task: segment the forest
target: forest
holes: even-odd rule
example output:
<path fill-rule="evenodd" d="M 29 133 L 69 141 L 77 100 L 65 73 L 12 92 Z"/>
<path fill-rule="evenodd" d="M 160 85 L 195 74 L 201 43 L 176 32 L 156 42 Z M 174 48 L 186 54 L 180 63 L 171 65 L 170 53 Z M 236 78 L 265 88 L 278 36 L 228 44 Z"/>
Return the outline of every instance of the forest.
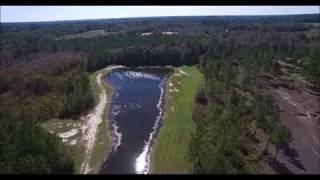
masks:
<path fill-rule="evenodd" d="M 39 23 L 1 23 L 0 96 L 0 138 L 0 173 L 73 173 L 72 161 L 65 155 L 60 140 L 42 129 L 38 123 L 53 118 L 73 118 L 82 115 L 94 105 L 94 99 L 89 87 L 89 74 L 109 65 L 144 66 L 167 65 L 197 65 L 205 78 L 204 88 L 198 91 L 194 113 L 194 121 L 198 125 L 189 148 L 194 165 L 193 169 L 194 173 L 259 173 L 261 169 L 259 165 L 264 154 L 256 153 L 255 132 L 249 125 L 253 122 L 269 136 L 268 142 L 273 143 L 279 149 L 291 141 L 291 132 L 279 123 L 279 110 L 270 97 L 262 94 L 261 80 L 265 76 L 280 73 L 278 59 L 302 68 L 301 73 L 306 77 L 313 89 L 320 90 L 320 77 L 320 40 L 319 29 L 314 23 L 319 23 L 319 14 L 312 15 L 231 17 L 173 17 L 78 21 L 45 22 Z M 91 30 L 102 30 L 116 33 L 100 37 L 59 40 L 55 39 L 64 35 L 85 32 Z M 178 35 L 162 35 L 163 31 L 177 31 Z M 144 32 L 154 32 L 152 36 L 140 36 Z"/>

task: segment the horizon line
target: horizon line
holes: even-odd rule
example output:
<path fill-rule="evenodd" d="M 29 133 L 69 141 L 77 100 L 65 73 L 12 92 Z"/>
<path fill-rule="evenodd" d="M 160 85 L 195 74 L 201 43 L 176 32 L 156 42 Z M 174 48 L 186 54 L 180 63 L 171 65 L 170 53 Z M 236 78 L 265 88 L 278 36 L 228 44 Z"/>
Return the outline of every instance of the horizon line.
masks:
<path fill-rule="evenodd" d="M 171 17 L 224 17 L 222 16 L 228 17 L 232 17 L 251 16 L 281 16 L 308 15 L 320 15 L 320 13 L 291 13 L 289 14 L 255 14 L 257 15 L 252 14 L 244 15 L 245 14 L 237 15 L 183 15 L 165 16 L 142 16 L 124 17 L 105 18 L 83 19 L 71 19 L 57 20 L 53 20 L 35 21 L 2 21 L 1 19 L 0 23 L 44 23 L 48 22 L 48 23 L 52 22 L 56 22 L 75 21 L 83 21 L 88 20 L 86 21 L 103 20 L 109 20 L 120 19 L 118 20 L 125 19 L 129 19 L 148 18 L 152 18 Z"/>

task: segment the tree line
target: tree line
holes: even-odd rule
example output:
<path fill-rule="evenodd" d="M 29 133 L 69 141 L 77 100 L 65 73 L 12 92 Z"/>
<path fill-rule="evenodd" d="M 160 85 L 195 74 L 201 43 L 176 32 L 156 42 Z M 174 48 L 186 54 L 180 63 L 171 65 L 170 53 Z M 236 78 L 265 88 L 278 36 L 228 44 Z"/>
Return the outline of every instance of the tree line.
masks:
<path fill-rule="evenodd" d="M 86 22 L 87 21 L 64 23 L 6 24 L 1 26 L 0 93 L 0 125 L 2 129 L 0 136 L 4 140 L 0 147 L 0 168 L 2 173 L 72 173 L 72 162 L 65 156 L 57 138 L 47 133 L 39 126 L 39 122 L 45 121 L 51 118 L 74 118 L 92 107 L 94 101 L 89 86 L 89 74 L 108 65 L 117 64 L 132 66 L 173 65 L 197 64 L 205 77 L 204 88 L 199 90 L 193 118 L 197 125 L 190 147 L 190 151 L 194 165 L 193 171 L 197 173 L 236 173 L 257 172 L 261 170 L 260 163 L 261 157 L 254 138 L 258 126 L 269 136 L 265 149 L 266 153 L 270 142 L 276 145 L 278 150 L 290 141 L 290 133 L 286 128 L 280 125 L 278 108 L 273 102 L 272 98 L 261 94 L 260 78 L 264 73 L 275 74 L 280 73 L 278 60 L 282 60 L 301 68 L 304 76 L 319 89 L 320 70 L 319 55 L 319 36 L 309 36 L 308 31 L 315 27 L 304 22 L 313 23 L 318 16 L 314 15 L 293 17 L 248 17 L 244 18 L 226 17 L 199 17 L 147 19 Z M 114 31 L 119 33 L 106 36 L 87 39 L 56 40 L 55 38 L 67 34 L 83 32 L 96 29 L 104 29 L 110 32 Z M 167 36 L 156 34 L 144 37 L 139 34 L 150 31 L 154 32 L 177 31 L 178 35 Z M 273 156 L 276 160 L 277 153 Z"/>

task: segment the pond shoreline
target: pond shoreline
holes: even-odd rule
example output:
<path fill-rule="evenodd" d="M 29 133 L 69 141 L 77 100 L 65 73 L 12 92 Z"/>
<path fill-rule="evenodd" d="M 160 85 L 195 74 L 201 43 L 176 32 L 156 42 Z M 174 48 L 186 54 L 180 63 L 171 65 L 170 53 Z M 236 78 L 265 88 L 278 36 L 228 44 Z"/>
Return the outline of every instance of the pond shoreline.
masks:
<path fill-rule="evenodd" d="M 138 174 L 146 174 L 149 172 L 150 160 L 153 144 L 158 132 L 164 117 L 164 109 L 163 111 L 166 96 L 167 82 L 169 77 L 172 73 L 173 72 L 173 68 L 169 67 L 144 67 L 146 66 L 138 67 L 129 67 L 131 66 L 125 68 L 134 69 L 165 69 L 170 71 L 162 77 L 164 78 L 161 81 L 158 86 L 160 89 L 160 97 L 155 107 L 159 110 L 159 114 L 156 115 L 155 120 L 152 127 L 152 132 L 147 136 L 149 137 L 145 143 L 143 147 L 142 151 L 136 160 L 136 171 L 134 171 Z M 114 150 L 120 145 L 119 141 L 119 137 L 121 142 L 121 135 L 118 130 L 117 126 L 113 120 L 112 115 L 109 110 L 108 115 L 108 120 L 109 125 L 112 129 L 112 136 L 114 136 L 110 139 L 113 139 L 111 147 L 107 158 L 103 164 L 105 164 L 109 163 L 112 153 L 116 151 Z M 104 173 L 102 171 L 102 166 L 100 169 L 100 173 Z M 113 104 L 113 101 L 109 102 Z M 114 87 L 111 88 L 114 89 Z"/>
<path fill-rule="evenodd" d="M 112 72 L 113 69 L 122 68 L 125 66 L 107 66 L 106 68 L 99 70 L 98 71 L 94 73 L 97 80 L 94 85 L 98 86 L 98 96 L 100 96 L 99 101 L 100 102 L 96 102 L 96 104 L 100 104 L 102 99 L 101 100 L 101 95 L 105 93 L 106 99 L 104 107 L 102 114 L 100 114 L 101 122 L 98 124 L 96 134 L 95 132 L 95 137 L 91 151 L 90 153 L 86 155 L 90 157 L 89 158 L 86 162 L 84 161 L 83 163 L 87 163 L 88 168 L 91 166 L 89 165 L 93 166 L 91 172 L 86 167 L 85 171 L 80 171 L 85 174 L 90 173 L 97 173 L 99 172 L 104 161 L 107 157 L 110 151 L 110 139 L 111 139 L 109 123 L 109 118 L 107 115 L 110 104 L 112 101 L 112 97 L 113 91 L 111 85 L 107 84 L 103 79 L 108 73 Z M 102 161 L 101 159 L 101 155 L 104 157 Z M 95 91 L 96 95 L 97 97 L 97 91 L 96 93 Z"/>

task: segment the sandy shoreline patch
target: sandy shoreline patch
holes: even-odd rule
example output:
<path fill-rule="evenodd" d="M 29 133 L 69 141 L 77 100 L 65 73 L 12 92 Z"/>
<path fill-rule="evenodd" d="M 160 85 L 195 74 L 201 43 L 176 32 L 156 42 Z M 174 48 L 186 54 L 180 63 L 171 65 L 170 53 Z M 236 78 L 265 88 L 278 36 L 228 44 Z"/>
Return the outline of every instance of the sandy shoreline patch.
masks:
<path fill-rule="evenodd" d="M 96 137 L 98 132 L 98 127 L 103 120 L 102 116 L 106 107 L 107 101 L 107 95 L 106 91 L 103 86 L 102 83 L 101 79 L 103 72 L 116 68 L 123 67 L 121 66 L 113 66 L 105 68 L 102 72 L 97 75 L 96 80 L 98 85 L 101 90 L 101 92 L 99 96 L 99 102 L 95 108 L 94 108 L 93 112 L 89 114 L 84 118 L 86 122 L 84 128 L 85 126 L 85 135 L 84 133 L 85 145 L 86 151 L 84 161 L 81 166 L 81 173 L 86 174 L 90 172 L 91 171 L 90 162 L 94 145 L 96 141 Z"/>

